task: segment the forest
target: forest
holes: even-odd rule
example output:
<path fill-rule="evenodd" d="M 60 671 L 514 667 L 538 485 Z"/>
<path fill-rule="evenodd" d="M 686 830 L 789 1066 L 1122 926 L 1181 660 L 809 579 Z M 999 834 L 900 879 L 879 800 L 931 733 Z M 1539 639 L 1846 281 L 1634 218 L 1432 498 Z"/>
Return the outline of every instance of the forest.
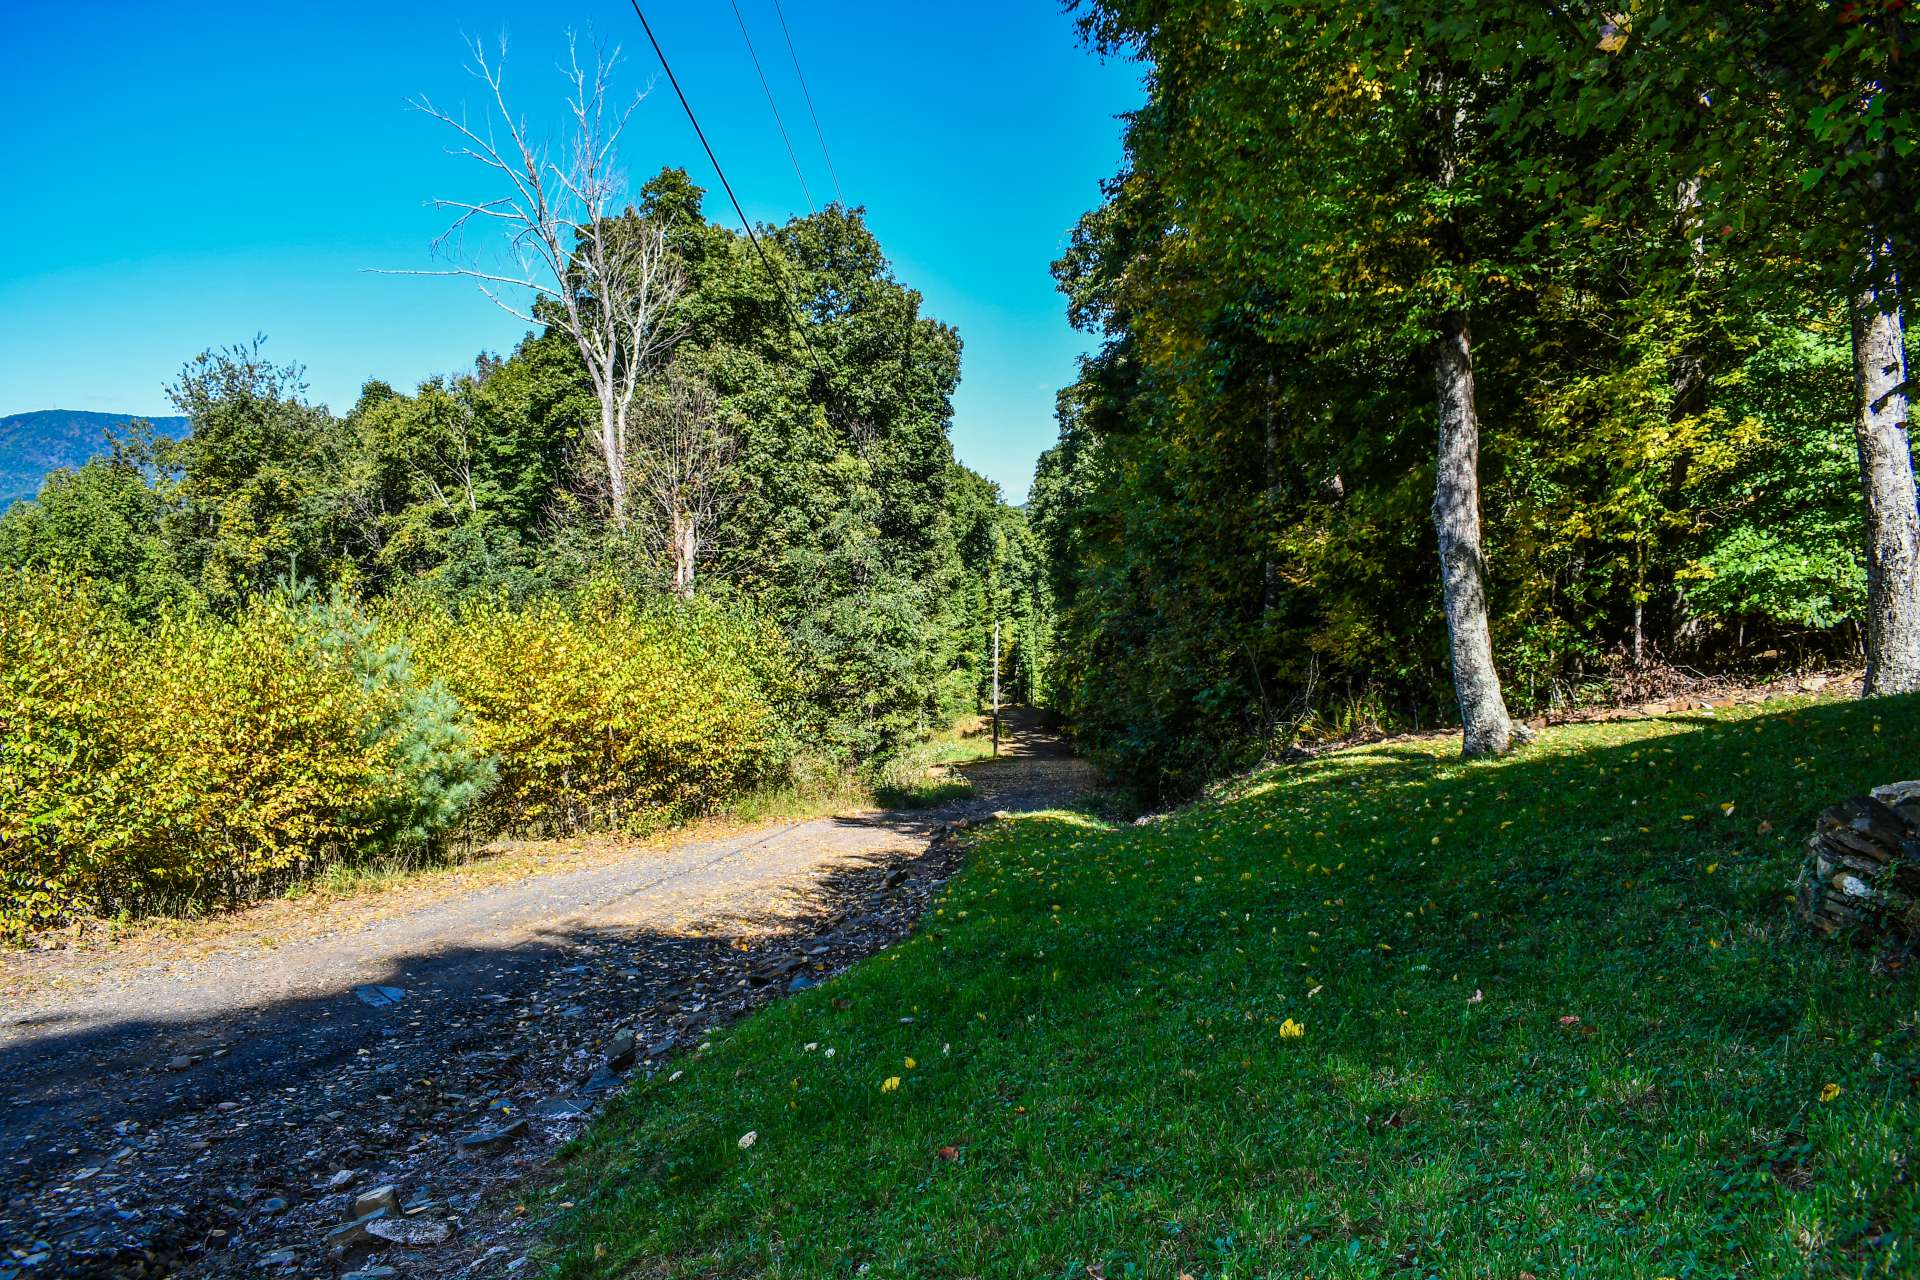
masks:
<path fill-rule="evenodd" d="M 590 372 L 556 302 L 514 351 L 406 392 L 372 381 L 344 415 L 307 401 L 299 367 L 274 361 L 260 342 L 194 356 L 169 391 L 191 431 L 178 441 L 137 430 L 0 518 L 0 736 L 5 742 L 0 918 L 15 929 L 85 914 L 241 900 L 338 862 L 506 831 L 566 832 L 695 815 L 754 789 L 871 772 L 980 705 L 997 615 L 1008 695 L 1038 698 L 1047 590 L 1024 517 L 956 459 L 947 433 L 962 344 L 893 273 L 859 212 L 837 206 L 748 238 L 704 219 L 701 192 L 681 170 L 661 171 L 618 216 L 622 232 L 655 240 L 674 287 L 657 291 L 659 349 L 636 377 L 633 441 L 611 453 L 594 448 L 600 423 Z M 629 465 L 618 499 L 607 460 Z"/>
<path fill-rule="evenodd" d="M 0 1276 L 992 1278 L 1086 1280 L 1907 1280 L 1920 1275 L 1920 535 L 1906 306 L 1920 248 L 1918 15 L 1904 0 L 1075 0 L 946 10 L 750 4 L 619 7 L 667 83 L 648 134 L 712 169 L 620 165 L 646 92 L 613 88 L 617 42 L 566 37 L 557 140 L 508 103 L 504 41 L 467 45 L 477 107 L 410 103 L 447 150 L 427 207 L 445 235 L 382 272 L 513 316 L 498 345 L 458 336 L 374 367 L 456 373 L 315 384 L 278 338 L 165 355 L 171 416 L 133 425 L 0 515 Z M 339 103 L 392 81 L 352 20 L 300 15 Z M 291 79 L 275 173 L 270 192 L 311 186 L 314 106 Z M 272 258 L 317 309 L 331 271 L 289 236 Z M 154 149 L 59 121 L 66 150 L 145 161 Z M 97 65 L 142 66 L 162 31 L 129 23 Z M 250 257 L 160 252 L 146 268 L 169 280 Z M 996 447 L 1037 462 L 1026 501 L 1008 502 Z M 416 171 L 328 114 L 373 174 Z M 282 68 L 264 11 L 236 49 Z M 39 409 L 28 418 L 82 440 L 86 412 Z M 333 236 L 360 209 L 286 210 Z M 48 34 L 17 69 L 73 65 Z M 168 165 L 199 96 L 165 114 Z M 1033 406 L 983 428 L 977 404 Z"/>
<path fill-rule="evenodd" d="M 573 167 L 551 168 L 519 126 L 484 135 L 423 100 L 508 195 L 437 201 L 460 231 L 502 220 L 529 274 L 450 268 L 528 322 L 518 347 L 407 391 L 371 381 L 344 415 L 307 401 L 300 369 L 257 342 L 194 356 L 169 391 L 187 436 L 135 432 L 3 517 L 6 831 L 11 917 L 116 909 L 177 894 L 234 897 L 366 849 L 432 846 L 450 833 L 599 826 L 704 810 L 751 787 L 879 768 L 982 703 L 996 631 L 1008 695 L 1058 714 L 1079 747 L 1137 802 L 1173 800 L 1307 740 L 1458 725 L 1466 755 L 1498 754 L 1529 737 L 1526 719 L 1659 686 L 1676 673 L 1762 674 L 1862 662 L 1870 695 L 1920 689 L 1920 534 L 1908 416 L 1900 262 L 1917 229 L 1910 160 L 1920 125 L 1903 58 L 1915 20 L 1899 3 L 1680 5 L 1592 16 L 1557 7 L 1088 1 L 1070 7 L 1090 51 L 1142 67 L 1146 102 L 1124 120 L 1124 161 L 1053 267 L 1069 318 L 1092 339 L 1022 510 L 957 461 L 948 435 L 962 343 L 894 273 L 860 210 L 840 205 L 757 230 L 708 220 L 706 192 L 671 167 L 629 193 L 610 164 L 625 117 L 609 105 L 606 50 L 572 51 Z M 249 782 L 257 752 L 288 759 L 286 789 Z M 476 43 L 473 65 L 511 124 L 496 62 Z"/>
<path fill-rule="evenodd" d="M 1920 688 L 1920 587 L 1898 270 L 1916 231 L 1912 161 L 1920 124 L 1908 63 L 1916 20 L 1902 3 L 1659 4 L 1616 13 L 1579 6 L 1086 1 L 1073 7 L 1091 49 L 1145 66 L 1148 101 L 1125 121 L 1126 158 L 1055 268 L 1074 321 L 1102 344 L 1059 399 L 1060 442 L 1041 459 L 1030 506 L 1059 607 L 1053 692 L 1083 743 L 1140 793 L 1178 796 L 1305 736 L 1462 724 L 1468 753 L 1504 751 L 1516 718 L 1608 697 L 1667 671 L 1764 671 L 1864 659 L 1870 693 Z"/>

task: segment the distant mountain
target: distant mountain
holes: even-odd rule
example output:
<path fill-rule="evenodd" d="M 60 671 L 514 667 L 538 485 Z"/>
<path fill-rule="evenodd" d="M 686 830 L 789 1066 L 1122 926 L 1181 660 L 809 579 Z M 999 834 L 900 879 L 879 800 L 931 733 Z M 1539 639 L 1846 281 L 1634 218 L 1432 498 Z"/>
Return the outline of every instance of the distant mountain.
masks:
<path fill-rule="evenodd" d="M 61 410 L 43 410 L 0 417 L 0 510 L 19 498 L 35 496 L 46 475 L 61 467 L 76 468 L 108 450 L 108 432 L 142 416 L 133 414 Z M 182 417 L 147 417 L 159 433 L 176 438 L 186 433 L 188 420 Z"/>

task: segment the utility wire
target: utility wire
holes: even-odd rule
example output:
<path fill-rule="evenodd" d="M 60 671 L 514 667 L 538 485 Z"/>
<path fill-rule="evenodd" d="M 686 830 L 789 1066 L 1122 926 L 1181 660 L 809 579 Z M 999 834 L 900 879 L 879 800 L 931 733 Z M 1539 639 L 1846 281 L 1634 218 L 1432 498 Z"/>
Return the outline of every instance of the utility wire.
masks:
<path fill-rule="evenodd" d="M 846 200 L 834 167 L 804 74 L 801 69 L 796 50 L 779 0 L 773 0 L 775 10 L 778 17 L 803 94 L 810 115 L 840 203 L 845 206 Z"/>
<path fill-rule="evenodd" d="M 734 208 L 751 243 L 789 310 L 803 344 L 814 367 L 825 384 L 829 378 L 808 338 L 803 318 L 786 286 L 784 278 L 772 263 L 723 170 L 680 85 L 662 48 L 637 0 L 629 0 L 697 136 Z"/>
<path fill-rule="evenodd" d="M 800 183 L 810 214 L 815 210 L 810 191 L 761 64 L 747 28 L 737 0 L 731 0 L 734 13 L 752 62 L 762 86 L 778 130 L 785 146 L 795 173 Z"/>

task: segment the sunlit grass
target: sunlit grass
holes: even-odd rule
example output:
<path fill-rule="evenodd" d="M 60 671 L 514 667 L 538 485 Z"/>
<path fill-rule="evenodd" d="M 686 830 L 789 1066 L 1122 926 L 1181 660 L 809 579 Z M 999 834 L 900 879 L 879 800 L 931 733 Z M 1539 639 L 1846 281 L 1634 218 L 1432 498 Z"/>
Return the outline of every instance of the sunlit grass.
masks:
<path fill-rule="evenodd" d="M 992 755 L 991 727 L 975 716 L 948 730 L 934 735 L 882 763 L 874 771 L 871 784 L 873 803 L 885 808 L 929 808 L 971 796 L 973 788 L 965 776 L 950 767 Z"/>
<path fill-rule="evenodd" d="M 830 984 L 768 1009 L 624 1097 L 578 1148 L 550 1228 L 563 1275 L 1405 1277 L 1897 1276 L 1917 1271 L 1920 980 L 1875 972 L 1870 953 L 1809 938 L 1792 923 L 1786 901 L 1812 815 L 1832 798 L 1920 770 L 1914 700 L 1758 709 L 1556 729 L 1515 758 L 1466 764 L 1442 741 L 1375 745 L 1249 779 L 1220 798 L 1150 826 L 1110 828 L 1079 815 L 1041 814 L 995 825 L 915 937 Z"/>

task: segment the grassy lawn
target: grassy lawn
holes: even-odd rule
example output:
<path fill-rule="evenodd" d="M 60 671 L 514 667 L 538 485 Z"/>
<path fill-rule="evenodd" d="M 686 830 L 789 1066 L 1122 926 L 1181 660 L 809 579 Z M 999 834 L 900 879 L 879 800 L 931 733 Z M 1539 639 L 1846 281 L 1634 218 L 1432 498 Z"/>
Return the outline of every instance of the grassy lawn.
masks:
<path fill-rule="evenodd" d="M 998 823 L 915 938 L 826 986 L 773 1006 L 627 1094 L 579 1145 L 546 1206 L 561 1274 L 930 1277 L 1654 1277 L 1920 1275 L 1920 974 L 1876 974 L 1872 954 L 1810 939 L 1790 921 L 1788 896 L 1814 812 L 1851 791 L 1920 773 L 1920 705 L 1913 700 L 1789 706 L 1556 729 L 1513 759 L 1464 765 L 1446 742 L 1383 745 L 1267 773 L 1165 822 L 1116 829 L 1068 812 Z"/>

